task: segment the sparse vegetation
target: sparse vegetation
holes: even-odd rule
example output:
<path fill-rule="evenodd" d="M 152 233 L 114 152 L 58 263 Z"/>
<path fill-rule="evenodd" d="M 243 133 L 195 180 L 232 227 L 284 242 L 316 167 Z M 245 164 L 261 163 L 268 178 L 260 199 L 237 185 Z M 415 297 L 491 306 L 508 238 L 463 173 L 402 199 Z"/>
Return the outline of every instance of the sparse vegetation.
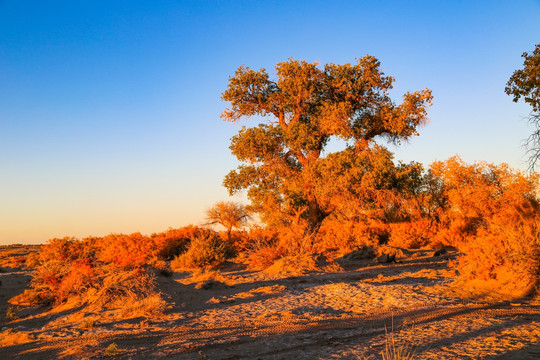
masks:
<path fill-rule="evenodd" d="M 6 311 L 6 317 L 8 321 L 11 321 L 19 319 L 20 315 L 19 314 L 19 307 L 9 306 Z"/>
<path fill-rule="evenodd" d="M 415 348 L 412 344 L 408 342 L 403 339 L 399 339 L 394 330 L 390 332 L 386 331 L 385 349 L 381 354 L 382 356 L 382 360 L 413 360 L 416 358 L 415 353 Z"/>
<path fill-rule="evenodd" d="M 104 354 L 105 356 L 110 357 L 115 357 L 119 352 L 119 348 L 117 344 L 113 342 L 114 343 L 109 344 L 109 346 L 105 349 Z"/>
<path fill-rule="evenodd" d="M 284 285 L 254 287 L 241 293 L 197 298 L 203 290 L 230 289 L 250 272 L 259 272 L 250 279 L 252 283 L 287 277 L 293 291 L 302 292 L 307 287 L 295 286 L 308 280 L 298 278 L 314 273 L 346 271 L 350 267 L 372 267 L 376 269 L 357 275 L 355 286 L 336 286 L 341 297 L 344 289 L 363 297 L 363 285 L 377 294 L 370 300 L 392 308 L 402 306 L 400 300 L 417 306 L 416 299 L 388 298 L 375 288 L 408 276 L 426 282 L 459 274 L 459 290 L 478 283 L 513 297 L 540 293 L 540 175 L 515 170 L 504 164 L 466 163 L 456 156 L 444 161 L 436 161 L 426 170 L 418 163 L 395 163 L 391 152 L 377 141 L 382 138 L 398 143 L 418 134 L 416 128 L 425 122 L 432 98 L 429 90 L 405 94 L 403 104 L 397 105 L 388 96 L 394 80 L 381 71 L 379 60 L 367 55 L 353 65 L 328 64 L 321 68 L 317 63 L 289 60 L 276 65 L 277 78 L 272 81 L 264 69 L 256 71 L 240 66 L 222 97 L 232 105 L 222 115 L 225 120 L 236 122 L 243 117 L 268 116 L 274 119 L 252 128 L 243 127 L 232 140 L 231 151 L 244 164 L 226 176 L 224 184 L 231 194 L 245 189 L 251 202 L 248 206 L 232 202 L 218 202 L 206 212 L 207 225 L 220 224 L 226 231 L 217 231 L 192 225 L 147 236 L 137 232 L 79 239 L 71 237 L 55 238 L 29 254 L 8 247 L 0 253 L 0 265 L 20 271 L 33 271 L 30 285 L 23 293 L 12 298 L 5 312 L 8 322 L 20 319 L 19 305 L 81 306 L 96 312 L 114 310 L 110 319 L 137 317 L 166 318 L 165 309 L 189 307 L 188 301 L 202 301 L 196 305 L 219 304 L 212 311 L 218 312 L 222 304 L 242 304 L 242 299 L 267 298 L 288 290 Z M 538 112 L 538 89 L 530 75 L 535 73 L 539 55 L 538 46 L 532 55 L 524 54 L 526 68 L 512 76 L 506 91 L 517 100 L 522 97 Z M 325 320 L 332 314 L 337 322 L 356 312 L 358 304 L 344 306 L 341 298 L 329 307 L 298 306 L 285 314 L 262 313 L 256 316 L 275 320 L 299 315 Z M 393 331 L 386 334 L 386 343 L 381 355 L 383 360 L 407 360 L 416 358 L 416 349 Z M 417 257 L 426 264 L 435 263 L 434 271 L 423 269 L 414 274 L 382 274 L 392 264 L 414 267 Z M 178 293 L 161 293 L 158 284 L 168 283 L 188 287 L 191 292 L 172 306 L 165 301 Z M 3 345 L 30 342 L 28 334 L 7 329 L 0 340 Z M 115 357 L 122 352 L 114 341 L 105 348 L 97 347 L 95 351 L 107 357 Z M 328 142 L 337 138 L 348 141 L 343 150 L 325 153 Z M 531 166 L 540 160 L 537 130 L 529 141 L 534 145 Z M 77 331 L 93 329 L 97 323 L 93 318 L 81 322 Z M 257 214 L 261 221 L 247 226 L 248 212 Z M 317 284 L 314 291 L 326 295 L 331 286 Z M 241 276 L 223 274 L 227 267 L 243 272 Z M 148 320 L 142 320 L 135 326 L 139 329 L 152 326 Z M 202 311 L 196 316 L 213 317 L 215 313 Z M 438 294 L 441 303 L 451 296 Z M 538 127 L 537 113 L 530 120 Z M 439 290 L 430 289 L 429 298 Z"/>

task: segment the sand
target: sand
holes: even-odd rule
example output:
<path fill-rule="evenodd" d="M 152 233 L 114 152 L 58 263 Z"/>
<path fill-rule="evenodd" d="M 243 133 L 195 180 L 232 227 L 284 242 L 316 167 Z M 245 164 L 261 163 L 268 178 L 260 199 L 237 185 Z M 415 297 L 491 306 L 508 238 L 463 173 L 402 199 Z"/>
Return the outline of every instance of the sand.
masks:
<path fill-rule="evenodd" d="M 455 284 L 456 272 L 448 265 L 457 253 L 432 258 L 430 251 L 418 251 L 399 263 L 377 264 L 367 260 L 338 272 L 326 273 L 313 272 L 299 276 L 285 276 L 245 270 L 243 266 L 231 263 L 216 273 L 199 274 L 175 273 L 171 276 L 158 276 L 158 283 L 168 306 L 164 315 L 145 318 L 122 319 L 121 309 L 101 310 L 67 305 L 53 309 L 41 307 L 20 309 L 20 319 L 3 322 L 0 337 L 0 359 L 96 359 L 101 358 L 138 359 L 379 359 L 392 338 L 398 347 L 411 349 L 417 359 L 540 359 L 540 303 L 532 298 L 502 299 L 493 292 L 478 296 Z M 8 306 L 7 300 L 23 291 L 30 278 L 28 269 L 3 267 L 0 273 L 0 309 L 4 313 Z"/>

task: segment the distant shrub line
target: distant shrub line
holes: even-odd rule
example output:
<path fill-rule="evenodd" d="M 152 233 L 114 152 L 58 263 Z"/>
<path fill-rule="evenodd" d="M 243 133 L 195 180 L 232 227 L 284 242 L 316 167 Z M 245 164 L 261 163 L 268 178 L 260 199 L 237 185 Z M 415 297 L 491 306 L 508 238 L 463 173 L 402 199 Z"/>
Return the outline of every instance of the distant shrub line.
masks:
<path fill-rule="evenodd" d="M 130 299 L 135 302 L 159 297 L 155 282 L 155 275 L 171 275 L 171 271 L 195 271 L 218 268 L 230 259 L 246 265 L 248 269 L 295 273 L 294 266 L 310 271 L 339 270 L 333 260 L 356 249 L 389 246 L 412 249 L 449 246 L 459 249 L 464 255 L 454 263 L 462 279 L 491 282 L 522 293 L 538 291 L 540 272 L 540 202 L 538 198 L 539 175 L 521 173 L 506 166 L 483 163 L 468 165 L 456 157 L 443 162 L 434 163 L 411 194 L 393 197 L 391 202 L 375 204 L 370 207 L 333 215 L 324 220 L 315 241 L 309 244 L 304 235 L 305 222 L 301 218 L 265 228 L 254 225 L 243 231 L 228 230 L 220 232 L 192 225 L 146 236 L 138 233 L 128 235 L 113 234 L 102 237 L 51 239 L 38 253 L 25 259 L 26 266 L 35 268 L 30 288 L 14 301 L 23 304 L 58 304 L 73 300 L 90 304 L 102 305 Z"/>

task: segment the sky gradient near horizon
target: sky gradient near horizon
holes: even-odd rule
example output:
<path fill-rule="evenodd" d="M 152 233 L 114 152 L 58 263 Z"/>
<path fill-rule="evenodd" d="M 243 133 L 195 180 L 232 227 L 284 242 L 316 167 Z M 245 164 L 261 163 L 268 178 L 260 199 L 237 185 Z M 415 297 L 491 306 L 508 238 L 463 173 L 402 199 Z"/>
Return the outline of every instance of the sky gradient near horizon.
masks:
<path fill-rule="evenodd" d="M 458 154 L 467 162 L 482 160 L 495 163 L 506 162 L 515 168 L 527 169 L 522 141 L 532 131 L 524 119 L 531 110 L 523 103 L 514 104 L 503 90 L 510 75 L 524 63 L 521 54 L 540 42 L 540 1 L 362 1 L 166 1 L 0 1 L 0 243 L 44 243 L 48 238 L 68 236 L 80 237 L 139 232 L 147 234 L 203 221 L 204 211 L 216 201 L 229 199 L 221 184 L 225 174 L 238 165 L 228 149 L 230 139 L 242 125 L 223 122 L 218 115 L 228 106 L 220 99 L 230 77 L 239 65 L 272 70 L 275 64 L 290 58 L 327 63 L 346 63 L 368 54 L 378 58 L 385 73 L 397 78 L 392 94 L 398 103 L 403 92 L 432 88 L 435 102 L 429 112 L 430 124 L 420 129 L 420 136 L 399 147 L 391 147 L 396 159 L 429 163 Z"/>

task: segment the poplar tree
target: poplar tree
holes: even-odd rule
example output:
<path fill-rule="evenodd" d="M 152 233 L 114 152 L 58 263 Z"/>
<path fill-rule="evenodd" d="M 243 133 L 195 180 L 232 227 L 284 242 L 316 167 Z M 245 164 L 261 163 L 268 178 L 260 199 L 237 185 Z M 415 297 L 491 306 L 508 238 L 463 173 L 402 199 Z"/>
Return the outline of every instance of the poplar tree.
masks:
<path fill-rule="evenodd" d="M 274 224 L 292 222 L 305 222 L 305 235 L 314 238 L 324 219 L 350 202 L 363 206 L 377 201 L 380 190 L 390 190 L 398 188 L 420 170 L 417 164 L 395 166 L 390 151 L 380 144 L 381 139 L 398 144 L 417 134 L 417 127 L 427 122 L 427 108 L 431 105 L 432 95 L 429 89 L 404 93 L 401 104 L 397 104 L 388 96 L 395 79 L 382 73 L 377 58 L 367 55 L 353 64 L 320 64 L 290 59 L 275 66 L 276 76 L 271 78 L 265 69 L 255 70 L 241 65 L 229 80 L 228 87 L 221 97 L 231 105 L 221 115 L 225 121 L 237 122 L 244 118 L 256 118 L 260 123 L 252 127 L 243 126 L 237 135 L 232 138 L 230 150 L 243 163 L 224 178 L 224 185 L 231 194 L 247 189 L 252 209 L 258 211 L 265 222 Z M 342 150 L 333 152 L 325 151 L 332 138 L 344 140 L 346 144 Z"/>

